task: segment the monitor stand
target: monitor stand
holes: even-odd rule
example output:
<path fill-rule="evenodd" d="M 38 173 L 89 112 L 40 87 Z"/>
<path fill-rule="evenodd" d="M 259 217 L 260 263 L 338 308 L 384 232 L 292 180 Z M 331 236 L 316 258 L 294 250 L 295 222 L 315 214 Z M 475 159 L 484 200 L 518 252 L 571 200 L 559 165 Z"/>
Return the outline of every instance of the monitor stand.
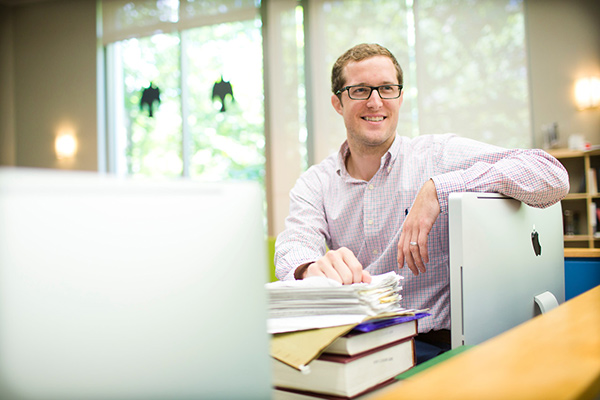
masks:
<path fill-rule="evenodd" d="M 558 307 L 558 302 L 555 296 L 549 291 L 546 291 L 534 297 L 535 302 L 538 306 L 541 313 L 543 314 L 557 307 Z"/>

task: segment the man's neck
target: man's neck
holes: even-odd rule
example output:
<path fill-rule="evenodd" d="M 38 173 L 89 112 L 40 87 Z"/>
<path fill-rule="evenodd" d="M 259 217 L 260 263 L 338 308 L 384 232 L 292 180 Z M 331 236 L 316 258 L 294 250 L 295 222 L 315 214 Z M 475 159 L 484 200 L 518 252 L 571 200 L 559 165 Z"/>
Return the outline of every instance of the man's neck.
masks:
<path fill-rule="evenodd" d="M 370 181 L 380 168 L 381 163 L 381 159 L 387 151 L 387 149 L 383 151 L 382 150 L 369 152 L 365 152 L 351 148 L 345 162 L 346 168 L 348 172 L 353 178 L 366 181 Z"/>

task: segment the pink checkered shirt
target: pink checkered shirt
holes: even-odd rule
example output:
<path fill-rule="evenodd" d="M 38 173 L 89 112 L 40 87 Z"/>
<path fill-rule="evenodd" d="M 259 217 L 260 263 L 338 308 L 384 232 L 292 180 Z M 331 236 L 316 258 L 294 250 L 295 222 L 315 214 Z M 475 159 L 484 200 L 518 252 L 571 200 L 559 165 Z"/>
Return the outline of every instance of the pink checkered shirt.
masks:
<path fill-rule="evenodd" d="M 398 136 L 381 160 L 380 169 L 369 182 L 352 178 L 346 170 L 344 161 L 349 151 L 347 143 L 342 144 L 339 152 L 310 168 L 300 177 L 290 194 L 290 214 L 286 219 L 286 228 L 277 238 L 275 259 L 277 278 L 282 279 L 294 279 L 294 272 L 297 266 L 313 261 L 324 255 L 327 249 L 346 247 L 352 250 L 364 268 L 373 275 L 395 270 L 404 276 L 402 305 L 407 308 L 429 308 L 433 316 L 420 320 L 419 332 L 450 328 L 449 307 L 449 273 L 447 200 L 450 192 L 497 192 L 515 198 L 535 207 L 547 207 L 561 200 L 569 190 L 568 173 L 558 161 L 541 150 L 505 149 L 449 134 L 420 136 L 414 139 Z M 428 242 L 429 260 L 426 273 L 415 277 L 406 266 L 398 271 L 397 256 L 397 244 L 404 219 L 422 185 L 430 178 L 434 181 L 440 203 L 441 212 L 429 235 Z"/>

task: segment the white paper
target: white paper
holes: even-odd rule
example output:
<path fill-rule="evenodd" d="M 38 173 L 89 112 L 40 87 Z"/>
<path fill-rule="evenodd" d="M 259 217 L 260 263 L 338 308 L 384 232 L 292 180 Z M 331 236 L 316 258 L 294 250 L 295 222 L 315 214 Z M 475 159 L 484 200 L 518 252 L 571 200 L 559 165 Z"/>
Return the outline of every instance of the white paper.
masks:
<path fill-rule="evenodd" d="M 270 333 L 300 330 L 343 325 L 361 322 L 367 317 L 387 313 L 396 313 L 404 310 L 399 303 L 402 298 L 400 292 L 402 288 L 398 283 L 404 278 L 393 271 L 385 274 L 372 276 L 371 283 L 359 283 L 348 285 L 343 285 L 336 281 L 323 277 L 313 277 L 302 280 L 279 281 L 266 284 L 269 300 L 269 314 L 268 329 Z"/>

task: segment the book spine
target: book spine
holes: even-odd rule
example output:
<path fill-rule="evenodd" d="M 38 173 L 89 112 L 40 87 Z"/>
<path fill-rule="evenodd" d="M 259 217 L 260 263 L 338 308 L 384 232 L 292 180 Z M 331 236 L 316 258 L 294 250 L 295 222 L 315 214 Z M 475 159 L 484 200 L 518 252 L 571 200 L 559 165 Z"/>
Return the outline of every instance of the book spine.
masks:
<path fill-rule="evenodd" d="M 337 339 L 331 345 L 324 349 L 323 353 L 350 355 L 356 355 L 384 345 L 417 335 L 417 320 L 407 322 L 382 328 L 374 331 L 356 334 L 348 334 Z"/>
<path fill-rule="evenodd" d="M 410 338 L 393 343 L 389 346 L 384 346 L 369 352 L 365 355 L 347 357 L 349 356 L 330 355 L 324 356 L 312 361 L 309 365 L 310 373 L 304 373 L 273 359 L 273 385 L 298 390 L 305 390 L 333 395 L 352 397 L 381 383 L 396 376 L 414 366 L 414 339 Z M 341 361 L 346 358 L 346 362 Z"/>

